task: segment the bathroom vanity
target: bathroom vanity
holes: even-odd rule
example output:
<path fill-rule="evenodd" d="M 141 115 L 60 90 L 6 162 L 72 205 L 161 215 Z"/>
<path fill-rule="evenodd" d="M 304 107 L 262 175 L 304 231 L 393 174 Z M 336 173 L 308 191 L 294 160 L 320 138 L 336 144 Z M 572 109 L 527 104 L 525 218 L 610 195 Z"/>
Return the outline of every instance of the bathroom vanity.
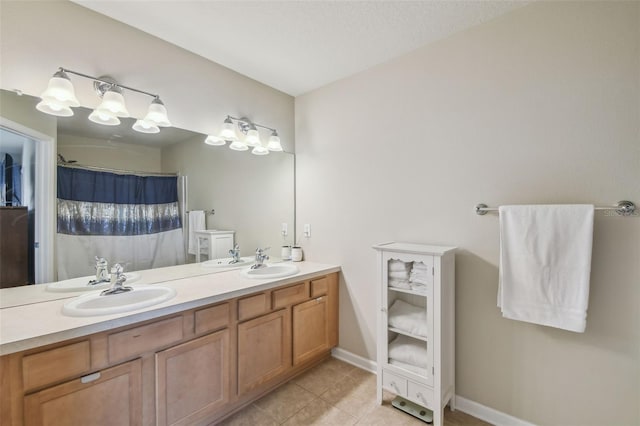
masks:
<path fill-rule="evenodd" d="M 65 317 L 60 312 L 64 299 L 0 309 L 2 338 L 0 365 L 0 423 L 8 425 L 77 424 L 149 425 L 208 424 L 222 419 L 326 358 L 338 341 L 338 266 L 301 262 L 298 275 L 282 279 L 248 279 L 237 270 L 163 282 L 162 286 L 174 287 L 178 295 L 170 301 L 134 313 L 82 318 Z M 22 332 L 10 329 L 28 312 L 39 312 L 38 318 L 26 320 Z"/>

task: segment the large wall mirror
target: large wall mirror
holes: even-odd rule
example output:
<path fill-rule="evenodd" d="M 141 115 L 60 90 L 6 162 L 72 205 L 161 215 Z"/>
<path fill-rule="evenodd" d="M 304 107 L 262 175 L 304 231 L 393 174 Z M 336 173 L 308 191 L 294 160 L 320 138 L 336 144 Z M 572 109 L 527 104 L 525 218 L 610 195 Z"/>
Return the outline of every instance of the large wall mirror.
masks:
<path fill-rule="evenodd" d="M 75 108 L 73 117 L 57 117 L 57 154 L 67 162 L 100 168 L 152 173 L 174 173 L 187 177 L 186 206 L 187 210 L 201 210 L 206 211 L 206 229 L 229 230 L 235 232 L 235 242 L 239 244 L 242 256 L 252 255 L 258 247 L 272 247 L 271 255 L 277 256 L 281 245 L 293 243 L 295 225 L 294 198 L 294 177 L 295 159 L 293 153 L 275 152 L 265 156 L 252 155 L 250 151 L 240 152 L 230 150 L 227 146 L 215 147 L 204 144 L 205 135 L 190 131 L 171 127 L 163 128 L 159 134 L 142 134 L 131 129 L 133 122 L 125 118 L 119 126 L 105 126 L 93 123 L 87 119 L 90 110 L 83 108 Z M 32 103 L 33 109 L 23 108 L 26 114 L 34 114 L 31 118 L 25 117 L 26 124 L 44 114 L 34 108 L 39 99 L 25 95 L 21 96 L 2 90 L 3 110 L 11 108 L 12 99 L 21 104 Z M 9 144 L 9 138 L 3 137 L 1 151 L 11 150 L 22 162 L 21 154 L 16 154 L 16 147 Z M 288 236 L 282 235 L 283 223 L 288 225 Z M 87 265 L 88 276 L 93 270 L 93 265 Z M 201 273 L 213 273 L 211 269 L 202 269 Z M 186 261 L 193 262 L 194 256 L 189 255 Z M 33 161 L 24 156 L 25 163 Z M 55 257 L 56 253 L 48 254 Z"/>

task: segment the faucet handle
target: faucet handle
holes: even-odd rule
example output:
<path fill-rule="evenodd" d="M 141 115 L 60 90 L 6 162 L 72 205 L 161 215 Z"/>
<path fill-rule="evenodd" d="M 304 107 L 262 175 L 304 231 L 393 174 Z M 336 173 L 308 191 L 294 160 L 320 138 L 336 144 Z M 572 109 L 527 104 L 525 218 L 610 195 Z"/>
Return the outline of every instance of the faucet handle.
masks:
<path fill-rule="evenodd" d="M 117 263 L 111 268 L 111 274 L 116 274 L 116 276 L 119 276 L 123 274 L 124 270 L 123 266 L 121 264 Z"/>
<path fill-rule="evenodd" d="M 106 267 L 108 262 L 107 261 L 105 258 L 101 257 L 95 256 L 96 263 L 96 267 Z"/>

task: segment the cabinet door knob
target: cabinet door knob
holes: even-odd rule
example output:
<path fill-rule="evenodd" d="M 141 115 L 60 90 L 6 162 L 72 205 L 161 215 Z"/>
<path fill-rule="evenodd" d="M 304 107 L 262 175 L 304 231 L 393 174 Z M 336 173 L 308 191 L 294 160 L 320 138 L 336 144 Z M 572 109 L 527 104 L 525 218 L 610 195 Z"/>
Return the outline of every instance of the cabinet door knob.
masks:
<path fill-rule="evenodd" d="M 416 395 L 416 397 L 422 401 L 422 402 L 426 404 L 427 402 L 422 393 L 420 392 L 419 391 Z"/>

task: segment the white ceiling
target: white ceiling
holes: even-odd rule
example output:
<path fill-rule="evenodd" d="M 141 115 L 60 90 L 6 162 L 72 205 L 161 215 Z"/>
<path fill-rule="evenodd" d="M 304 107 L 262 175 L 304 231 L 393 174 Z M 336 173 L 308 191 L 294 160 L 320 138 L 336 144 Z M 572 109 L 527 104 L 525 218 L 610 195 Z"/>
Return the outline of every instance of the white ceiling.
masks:
<path fill-rule="evenodd" d="M 357 1 L 336 0 L 314 1 L 216 1 L 166 0 L 162 1 L 140 0 L 119 1 L 71 0 L 81 5 L 146 32 L 293 96 L 300 95 L 340 79 L 354 74 L 470 27 L 487 21 L 524 5 L 525 1 L 497 1 L 481 0 L 469 1 L 441 0 L 405 1 L 401 0 Z"/>

